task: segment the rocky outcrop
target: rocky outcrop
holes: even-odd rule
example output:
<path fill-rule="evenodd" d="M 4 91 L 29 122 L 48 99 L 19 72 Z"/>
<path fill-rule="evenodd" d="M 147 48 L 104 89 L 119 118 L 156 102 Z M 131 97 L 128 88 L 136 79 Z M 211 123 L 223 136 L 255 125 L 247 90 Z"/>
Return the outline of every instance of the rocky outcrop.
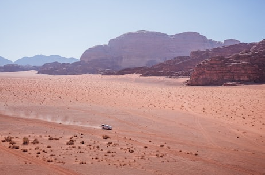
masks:
<path fill-rule="evenodd" d="M 38 70 L 39 67 L 35 66 L 30 66 L 28 65 L 26 66 L 14 64 L 6 64 L 8 65 L 0 66 L 0 72 L 12 72 L 25 71 L 34 70 Z"/>
<path fill-rule="evenodd" d="M 191 51 L 198 50 L 202 50 L 211 49 L 217 47 L 234 44 L 238 44 L 239 41 L 231 39 L 220 42 L 208 39 L 198 33 L 194 32 L 187 32 L 174 35 L 169 35 L 162 33 L 157 32 L 141 31 L 133 32 L 127 33 L 109 41 L 108 45 L 101 45 L 90 48 L 83 53 L 80 60 L 88 62 L 94 60 L 98 60 L 102 62 L 107 59 L 116 62 L 117 65 L 123 68 L 151 66 L 164 61 L 172 59 L 177 56 L 188 56 Z"/>
<path fill-rule="evenodd" d="M 61 63 L 73 63 L 80 60 L 73 58 L 67 58 L 57 55 L 52 55 L 48 56 L 42 55 L 36 55 L 32 57 L 24 57 L 14 62 L 14 64 L 23 65 L 40 66 L 44 65 L 46 63 L 58 62 Z"/>
<path fill-rule="evenodd" d="M 5 58 L 0 56 L 0 66 L 3 66 L 7 64 L 12 64 L 13 62 L 7 59 L 5 59 Z"/>
<path fill-rule="evenodd" d="M 190 53 L 190 56 L 179 56 L 171 60 L 168 60 L 162 63 L 154 65 L 150 67 L 129 68 L 116 72 L 117 75 L 128 74 L 141 74 L 144 76 L 167 76 L 171 77 L 180 76 L 190 76 L 190 74 L 193 70 L 195 66 L 204 60 L 215 56 L 230 56 L 237 53 L 244 51 L 244 52 L 250 50 L 254 45 L 253 43 L 249 44 L 245 43 L 241 43 L 239 44 L 233 45 L 216 48 L 210 49 L 212 50 L 207 49 L 206 51 L 194 51 Z"/>
<path fill-rule="evenodd" d="M 265 39 L 253 46 L 251 49 L 242 51 L 241 53 L 226 57 L 225 55 L 209 58 L 196 66 L 193 73 L 191 75 L 190 81 L 187 83 L 190 85 L 215 85 L 232 84 L 226 82 L 235 82 L 244 83 L 248 82 L 257 83 L 265 82 Z"/>
<path fill-rule="evenodd" d="M 61 75 L 71 75 L 90 74 L 103 74 L 104 72 L 108 72 L 114 70 L 116 70 L 121 69 L 111 60 L 104 60 L 104 64 L 102 64 L 102 62 L 98 60 L 94 60 L 89 62 L 79 61 L 71 64 L 69 63 L 60 63 L 56 62 L 52 63 L 47 63 L 40 67 L 38 73 L 39 74 Z"/>

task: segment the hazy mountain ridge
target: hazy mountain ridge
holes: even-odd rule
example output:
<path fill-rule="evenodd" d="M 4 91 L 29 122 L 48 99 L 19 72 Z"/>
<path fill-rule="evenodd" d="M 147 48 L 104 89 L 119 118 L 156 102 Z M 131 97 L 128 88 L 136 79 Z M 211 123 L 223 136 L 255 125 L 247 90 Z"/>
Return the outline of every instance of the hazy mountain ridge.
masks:
<path fill-rule="evenodd" d="M 12 64 L 13 62 L 12 61 L 0 56 L 0 66 L 2 66 L 8 64 Z"/>
<path fill-rule="evenodd" d="M 15 61 L 14 64 L 23 65 L 24 65 L 41 66 L 47 63 L 57 62 L 62 63 L 72 63 L 80 60 L 76 59 L 77 58 L 67 58 L 57 55 L 52 55 L 48 56 L 42 55 L 36 55 L 32 57 L 24 57 Z"/>

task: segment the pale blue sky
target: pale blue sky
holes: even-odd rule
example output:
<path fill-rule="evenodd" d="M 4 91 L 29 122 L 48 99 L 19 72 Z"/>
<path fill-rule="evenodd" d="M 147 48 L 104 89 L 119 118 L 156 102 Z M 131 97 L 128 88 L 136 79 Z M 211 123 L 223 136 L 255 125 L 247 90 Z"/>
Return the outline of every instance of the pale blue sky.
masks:
<path fill-rule="evenodd" d="M 243 42 L 256 42 L 265 38 L 265 0 L 130 0 L 47 0 L 0 0 L 0 55 L 6 58 L 14 61 L 25 56 L 33 56 L 38 54 L 49 55 L 58 55 L 79 58 L 85 50 L 96 45 L 103 44 L 107 44 L 109 40 L 127 32 L 131 32 L 139 30 L 147 30 L 165 33 L 172 35 L 178 33 L 190 31 L 198 32 L 210 39 L 221 41 L 225 39 L 235 38 Z"/>

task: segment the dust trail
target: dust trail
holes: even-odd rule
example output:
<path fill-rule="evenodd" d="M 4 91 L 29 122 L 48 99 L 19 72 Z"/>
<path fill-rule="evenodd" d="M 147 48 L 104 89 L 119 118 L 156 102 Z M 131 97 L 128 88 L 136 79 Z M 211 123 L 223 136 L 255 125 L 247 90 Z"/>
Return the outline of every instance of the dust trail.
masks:
<path fill-rule="evenodd" d="M 98 126 L 87 124 L 82 123 L 84 122 L 76 121 L 68 116 L 58 116 L 60 115 L 55 116 L 49 115 L 45 115 L 39 114 L 33 111 L 29 112 L 21 111 L 16 111 L 10 110 L 6 108 L 5 109 L 1 108 L 0 109 L 0 114 L 3 114 L 12 117 L 17 117 L 29 119 L 35 119 L 48 122 L 57 123 L 65 125 L 79 126 L 83 127 L 87 127 L 91 128 L 100 129 L 100 126 Z"/>

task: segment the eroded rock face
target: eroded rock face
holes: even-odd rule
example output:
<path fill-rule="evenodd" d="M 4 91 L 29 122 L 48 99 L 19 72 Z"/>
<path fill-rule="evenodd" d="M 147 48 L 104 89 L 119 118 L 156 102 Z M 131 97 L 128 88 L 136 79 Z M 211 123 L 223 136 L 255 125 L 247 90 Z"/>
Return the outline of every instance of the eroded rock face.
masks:
<path fill-rule="evenodd" d="M 123 74 L 131 74 L 135 73 L 137 74 L 141 74 L 144 76 L 168 76 L 172 77 L 177 76 L 190 76 L 190 74 L 193 70 L 195 66 L 204 60 L 212 57 L 219 56 L 230 56 L 237 53 L 244 51 L 245 52 L 250 50 L 254 45 L 253 43 L 250 44 L 244 43 L 234 45 L 226 46 L 218 48 L 214 48 L 210 50 L 208 49 L 205 51 L 194 51 L 190 53 L 190 56 L 179 56 L 171 60 L 168 60 L 162 63 L 157 64 L 150 67 L 131 68 L 118 71 L 116 74 L 120 75 Z"/>
<path fill-rule="evenodd" d="M 213 57 L 204 61 L 196 66 L 193 73 L 191 74 L 191 78 L 188 84 L 191 85 L 221 85 L 227 82 L 241 82 L 239 83 L 253 82 L 260 83 L 265 82 L 265 40 L 262 41 L 253 46 L 250 50 L 245 50 L 238 54 L 230 56 L 221 56 Z"/>
<path fill-rule="evenodd" d="M 107 59 L 115 61 L 117 65 L 123 68 L 135 67 L 150 66 L 168 60 L 172 59 L 177 56 L 188 56 L 191 51 L 198 50 L 202 50 L 211 49 L 217 47 L 234 44 L 238 44 L 240 42 L 232 39 L 228 40 L 225 40 L 224 43 L 208 39 L 198 33 L 194 32 L 187 32 L 174 35 L 169 35 L 162 33 L 157 32 L 141 31 L 133 32 L 127 33 L 109 41 L 108 45 L 101 45 L 90 48 L 83 53 L 80 60 L 87 62 L 93 60 L 101 60 L 102 62 Z"/>

